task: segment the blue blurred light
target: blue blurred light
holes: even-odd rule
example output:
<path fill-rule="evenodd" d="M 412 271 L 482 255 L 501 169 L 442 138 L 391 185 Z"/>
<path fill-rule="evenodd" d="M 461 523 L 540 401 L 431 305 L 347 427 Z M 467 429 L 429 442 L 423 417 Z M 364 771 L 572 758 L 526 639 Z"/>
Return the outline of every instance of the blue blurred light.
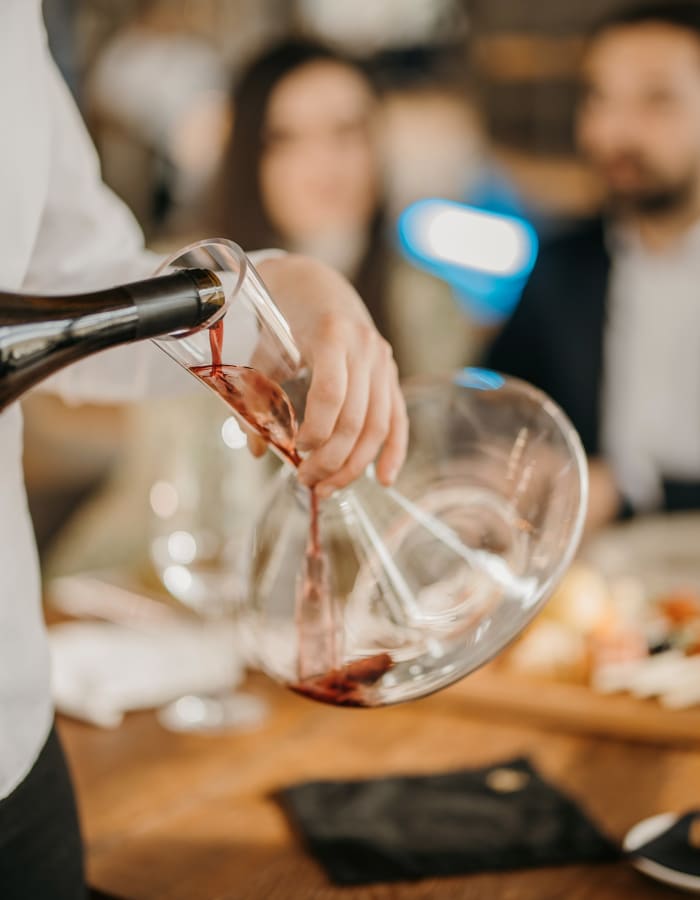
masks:
<path fill-rule="evenodd" d="M 500 321 L 511 313 L 531 272 L 537 257 L 538 241 L 535 231 L 527 221 L 515 216 L 498 214 L 464 204 L 437 198 L 419 200 L 402 211 L 397 224 L 399 242 L 402 252 L 415 265 L 446 281 L 457 293 L 457 299 L 472 316 L 483 322 Z"/>
<path fill-rule="evenodd" d="M 503 376 L 494 371 L 488 369 L 475 367 L 467 367 L 457 372 L 453 375 L 453 382 L 460 386 L 480 390 L 498 390 L 505 384 L 505 380 Z"/>

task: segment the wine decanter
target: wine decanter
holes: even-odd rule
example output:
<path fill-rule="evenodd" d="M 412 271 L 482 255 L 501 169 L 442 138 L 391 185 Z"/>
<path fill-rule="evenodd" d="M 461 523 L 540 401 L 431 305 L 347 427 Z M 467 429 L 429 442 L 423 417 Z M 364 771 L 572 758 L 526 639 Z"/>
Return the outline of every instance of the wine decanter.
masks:
<path fill-rule="evenodd" d="M 419 380 L 405 387 L 410 423 L 409 455 L 395 487 L 381 487 L 370 469 L 364 477 L 320 504 L 317 526 L 326 579 L 324 600 L 315 609 L 295 583 L 305 566 L 310 500 L 287 468 L 272 485 L 259 511 L 249 557 L 247 627 L 264 670 L 291 688 L 314 699 L 343 705 L 374 706 L 417 698 L 454 682 L 492 658 L 523 629 L 544 603 L 573 556 L 579 541 L 586 507 L 587 478 L 584 454 L 576 433 L 560 409 L 542 393 L 519 381 L 481 370 L 467 369 L 451 378 Z"/>
<path fill-rule="evenodd" d="M 408 459 L 395 487 L 381 487 L 371 469 L 351 485 L 322 501 L 296 481 L 296 436 L 308 386 L 308 373 L 289 329 L 251 263 L 234 244 L 209 241 L 180 252 L 175 265 L 210 267 L 225 287 L 229 301 L 221 332 L 161 342 L 162 347 L 227 402 L 244 425 L 263 435 L 284 464 L 254 516 L 249 553 L 245 556 L 247 595 L 243 600 L 243 624 L 259 664 L 273 677 L 305 696 L 340 705 L 375 706 L 419 697 L 457 680 L 490 659 L 521 631 L 545 601 L 574 554 L 580 538 L 586 506 L 587 482 L 585 458 L 578 436 L 560 409 L 545 395 L 522 382 L 483 370 L 467 369 L 451 378 L 416 381 L 405 389 L 411 426 Z"/>

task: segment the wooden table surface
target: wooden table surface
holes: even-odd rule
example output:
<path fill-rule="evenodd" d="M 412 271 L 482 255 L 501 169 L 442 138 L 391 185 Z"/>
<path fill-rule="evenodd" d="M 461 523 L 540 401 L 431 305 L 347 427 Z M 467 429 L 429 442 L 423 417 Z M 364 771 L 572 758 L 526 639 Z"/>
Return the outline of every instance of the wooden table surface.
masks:
<path fill-rule="evenodd" d="M 647 900 L 684 895 L 644 879 L 625 863 L 554 868 L 347 889 L 333 888 L 318 865 L 303 850 L 268 794 L 271 790 L 303 779 L 373 776 L 394 773 L 425 773 L 488 764 L 526 753 L 543 774 L 579 800 L 599 824 L 618 840 L 637 820 L 660 812 L 686 809 L 700 801 L 700 747 L 668 748 L 548 731 L 513 721 L 493 720 L 469 712 L 457 686 L 420 702 L 381 710 L 347 710 L 322 706 L 288 693 L 256 675 L 249 688 L 270 702 L 271 715 L 263 727 L 248 734 L 217 736 L 173 735 L 162 730 L 151 713 L 132 714 L 118 731 L 105 731 L 63 719 L 59 726 L 73 769 L 83 817 L 90 883 L 104 891 L 131 900 L 423 900 Z"/>

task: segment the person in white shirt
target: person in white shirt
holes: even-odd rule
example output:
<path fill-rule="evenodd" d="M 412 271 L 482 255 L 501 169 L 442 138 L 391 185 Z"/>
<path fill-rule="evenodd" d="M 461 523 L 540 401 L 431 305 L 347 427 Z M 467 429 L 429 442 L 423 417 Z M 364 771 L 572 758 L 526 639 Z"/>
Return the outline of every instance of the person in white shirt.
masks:
<path fill-rule="evenodd" d="M 562 406 L 579 433 L 590 461 L 587 529 L 601 528 L 617 517 L 656 512 L 700 509 L 700 142 L 700 4 L 695 0 L 659 0 L 611 13 L 592 33 L 583 54 L 577 136 L 579 148 L 600 180 L 605 202 L 602 215 L 566 230 L 543 243 L 534 270 L 518 306 L 489 351 L 484 364 L 536 384 Z"/>
<path fill-rule="evenodd" d="M 0 290 L 57 292 L 106 286 L 148 275 L 154 270 L 154 257 L 144 250 L 142 234 L 128 210 L 101 182 L 96 155 L 75 106 L 48 53 L 39 0 L 2 0 L 0 24 Z M 0 414 L 0 897 L 7 900 L 76 900 L 84 895 L 80 838 L 69 779 L 53 726 L 47 647 L 40 600 L 40 578 L 22 476 L 22 425 L 20 408 L 16 403 Z M 352 481 L 376 455 L 379 480 L 390 483 L 404 459 L 408 425 L 390 348 L 377 333 L 361 300 L 344 279 L 323 265 L 301 257 L 273 255 L 259 262 L 259 269 L 312 368 L 312 380 L 299 444 L 308 450 L 299 478 L 327 492 Z M 154 349 L 141 345 L 93 357 L 58 374 L 51 386 L 76 398 L 130 399 L 147 383 Z"/>

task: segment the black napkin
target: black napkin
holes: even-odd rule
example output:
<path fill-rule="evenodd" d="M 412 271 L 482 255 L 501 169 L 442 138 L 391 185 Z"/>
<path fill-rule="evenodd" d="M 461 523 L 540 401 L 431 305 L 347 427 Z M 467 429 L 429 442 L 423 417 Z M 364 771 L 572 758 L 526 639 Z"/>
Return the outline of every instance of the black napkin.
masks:
<path fill-rule="evenodd" d="M 335 884 L 352 885 L 567 863 L 612 860 L 620 853 L 597 829 L 576 804 L 542 779 L 527 759 L 519 758 L 485 768 L 431 776 L 395 777 L 356 781 L 317 781 L 293 786 L 274 795 L 310 849 Z"/>
<path fill-rule="evenodd" d="M 646 859 L 685 874 L 696 876 L 700 876 L 700 850 L 690 843 L 690 828 L 694 820 L 700 816 L 700 810 L 696 809 L 685 814 L 681 817 L 668 829 L 660 835 L 632 851 L 629 855 L 636 858 L 642 857 Z"/>

